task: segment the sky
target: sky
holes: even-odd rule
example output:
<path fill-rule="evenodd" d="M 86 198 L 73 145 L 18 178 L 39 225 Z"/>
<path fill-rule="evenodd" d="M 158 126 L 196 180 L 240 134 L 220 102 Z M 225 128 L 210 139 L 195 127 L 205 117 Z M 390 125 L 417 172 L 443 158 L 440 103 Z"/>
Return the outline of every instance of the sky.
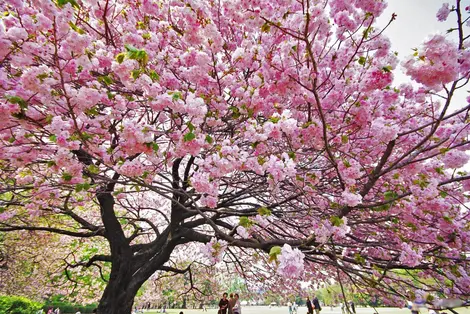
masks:
<path fill-rule="evenodd" d="M 451 3 L 456 1 L 449 0 L 445 1 L 441 0 L 389 0 L 387 8 L 380 20 L 380 24 L 386 24 L 393 13 L 397 14 L 397 18 L 392 24 L 387 31 L 388 36 L 390 37 L 393 45 L 393 50 L 398 51 L 400 56 L 402 56 L 412 53 L 411 49 L 417 47 L 419 43 L 423 41 L 429 34 L 434 34 L 438 32 L 445 33 L 447 29 L 454 27 L 451 14 L 447 22 L 438 22 L 435 15 L 444 2 Z M 464 0 L 461 2 L 465 5 L 466 1 L 470 6 L 470 0 Z"/>
<path fill-rule="evenodd" d="M 395 20 L 384 33 L 390 38 L 392 45 L 392 51 L 397 51 L 400 59 L 401 60 L 413 53 L 412 49 L 417 47 L 430 35 L 438 33 L 445 34 L 447 30 L 455 26 L 455 13 L 451 13 L 447 21 L 443 22 L 437 21 L 436 14 L 444 2 L 449 3 L 451 7 L 455 0 L 389 0 L 387 8 L 379 20 L 379 25 L 386 25 L 390 19 L 392 13 L 398 14 Z M 470 86 L 464 90 L 460 90 L 453 101 L 451 108 L 452 111 L 458 108 L 461 108 L 466 105 L 466 99 Z M 410 81 L 407 77 L 395 70 L 395 83 L 398 84 L 404 81 Z M 470 5 L 470 0 L 462 0 L 462 7 Z M 456 31 L 448 36 L 456 37 Z M 468 34 L 470 30 L 467 26 L 466 30 Z"/>

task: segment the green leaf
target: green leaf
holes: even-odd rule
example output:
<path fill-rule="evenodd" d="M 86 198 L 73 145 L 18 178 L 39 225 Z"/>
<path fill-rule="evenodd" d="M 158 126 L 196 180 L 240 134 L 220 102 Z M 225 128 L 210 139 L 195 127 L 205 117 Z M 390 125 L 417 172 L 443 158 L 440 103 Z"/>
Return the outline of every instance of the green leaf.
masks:
<path fill-rule="evenodd" d="M 390 73 L 392 71 L 392 67 L 389 65 L 387 66 L 382 67 L 382 70 L 385 72 Z"/>
<path fill-rule="evenodd" d="M 19 105 L 21 109 L 27 109 L 28 105 L 26 101 L 22 98 L 18 96 L 7 96 L 8 101 L 13 104 L 17 104 Z"/>
<path fill-rule="evenodd" d="M 49 124 L 52 122 L 54 116 L 50 114 L 49 114 L 47 115 L 46 116 L 45 121 L 48 125 Z"/>
<path fill-rule="evenodd" d="M 62 175 L 62 177 L 64 180 L 65 181 L 70 181 L 73 177 L 72 175 L 66 172 L 65 171 Z"/>
<path fill-rule="evenodd" d="M 172 96 L 172 100 L 175 101 L 176 101 L 182 98 L 182 94 L 179 92 L 174 92 Z"/>
<path fill-rule="evenodd" d="M 207 143 L 212 144 L 213 143 L 213 139 L 210 135 L 206 135 L 205 140 Z"/>
<path fill-rule="evenodd" d="M 101 76 L 98 78 L 98 82 L 99 81 L 103 83 L 108 86 L 112 84 L 113 82 L 112 78 L 107 75 L 105 76 Z"/>
<path fill-rule="evenodd" d="M 248 217 L 244 216 L 241 216 L 239 219 L 239 225 L 244 227 L 247 228 L 251 227 L 254 224 L 252 220 L 251 221 Z"/>
<path fill-rule="evenodd" d="M 57 3 L 59 7 L 63 7 L 64 6 L 68 3 L 70 3 L 73 7 L 78 9 L 80 8 L 78 4 L 75 0 L 57 0 Z"/>
<path fill-rule="evenodd" d="M 131 73 L 131 78 L 135 79 L 134 80 L 138 78 L 140 76 L 141 72 L 141 70 L 139 69 L 134 69 L 136 70 L 132 70 Z"/>
<path fill-rule="evenodd" d="M 139 50 L 131 45 L 127 44 L 125 46 L 126 51 L 130 53 L 137 53 Z"/>
<path fill-rule="evenodd" d="M 160 77 L 158 73 L 157 73 L 153 70 L 152 69 L 149 73 L 149 77 L 154 81 L 157 81 L 157 83 L 160 79 Z"/>
<path fill-rule="evenodd" d="M 232 118 L 237 119 L 241 116 L 239 108 L 235 106 L 230 106 L 229 109 L 230 110 L 233 112 L 232 117 Z"/>
<path fill-rule="evenodd" d="M 366 58 L 362 56 L 361 56 L 358 61 L 359 64 L 364 66 L 366 62 Z"/>
<path fill-rule="evenodd" d="M 366 260 L 361 254 L 357 253 L 354 256 L 355 261 L 362 265 L 366 262 Z"/>
<path fill-rule="evenodd" d="M 50 141 L 55 142 L 57 141 L 57 136 L 55 135 L 50 135 L 49 138 Z"/>
<path fill-rule="evenodd" d="M 388 191 L 384 193 L 384 199 L 387 201 L 395 199 L 399 196 L 398 195 L 395 191 Z"/>
<path fill-rule="evenodd" d="M 447 197 L 448 193 L 445 191 L 440 191 L 440 193 L 439 193 L 441 197 L 442 198 L 443 198 Z"/>
<path fill-rule="evenodd" d="M 269 253 L 269 261 L 271 262 L 277 260 L 277 256 L 280 255 L 282 250 L 280 246 L 272 246 Z"/>
<path fill-rule="evenodd" d="M 185 124 L 188 126 L 188 127 L 190 131 L 190 132 L 194 131 L 195 128 L 193 124 L 189 121 Z"/>
<path fill-rule="evenodd" d="M 124 53 L 119 53 L 115 58 L 118 63 L 120 64 L 124 61 L 126 54 Z"/>
<path fill-rule="evenodd" d="M 444 171 L 442 167 L 436 167 L 435 170 L 438 174 L 444 174 Z"/>
<path fill-rule="evenodd" d="M 86 191 L 89 189 L 90 189 L 91 185 L 88 183 L 85 183 L 81 184 L 77 184 L 75 188 L 76 193 L 77 192 Z"/>
<path fill-rule="evenodd" d="M 343 135 L 342 134 L 341 139 L 342 144 L 347 144 L 348 142 L 348 137 L 347 135 Z"/>
<path fill-rule="evenodd" d="M 410 222 L 406 223 L 406 226 L 412 229 L 413 232 L 414 230 L 414 232 L 418 230 L 418 227 L 413 223 Z"/>
<path fill-rule="evenodd" d="M 159 149 L 159 145 L 156 143 L 152 143 L 152 148 L 156 153 Z"/>
<path fill-rule="evenodd" d="M 79 34 L 85 34 L 86 32 L 82 29 L 80 28 L 72 22 L 71 21 L 68 23 L 73 30 Z"/>
<path fill-rule="evenodd" d="M 270 117 L 269 121 L 274 122 L 272 123 L 276 123 L 280 121 L 281 117 L 277 116 L 272 116 L 274 117 Z"/>
<path fill-rule="evenodd" d="M 344 222 L 343 222 L 342 218 L 340 218 L 337 216 L 333 216 L 331 217 L 330 218 L 330 222 L 331 222 L 333 226 L 339 227 L 339 226 L 343 225 Z"/>
<path fill-rule="evenodd" d="M 267 209 L 269 208 L 263 207 L 259 207 L 257 211 L 259 215 L 264 216 L 270 216 L 272 214 L 271 210 Z"/>
<path fill-rule="evenodd" d="M 265 33 L 268 33 L 270 31 L 270 27 L 269 23 L 265 22 L 261 27 L 261 31 Z"/>
<path fill-rule="evenodd" d="M 130 45 L 126 44 L 125 47 L 125 48 L 127 52 L 127 57 L 130 59 L 141 61 L 142 64 L 146 64 L 147 63 L 149 58 L 148 55 L 144 49 L 140 50 Z"/>
<path fill-rule="evenodd" d="M 386 211 L 390 209 L 391 205 L 392 204 L 385 204 L 383 205 L 382 205 L 371 208 L 373 211 L 380 212 Z"/>
<path fill-rule="evenodd" d="M 93 164 L 92 164 L 88 166 L 88 171 L 93 174 L 98 174 L 100 171 L 99 167 Z"/>
<path fill-rule="evenodd" d="M 195 134 L 191 132 L 190 132 L 186 134 L 185 134 L 183 139 L 184 139 L 185 142 L 188 142 L 196 138 Z"/>

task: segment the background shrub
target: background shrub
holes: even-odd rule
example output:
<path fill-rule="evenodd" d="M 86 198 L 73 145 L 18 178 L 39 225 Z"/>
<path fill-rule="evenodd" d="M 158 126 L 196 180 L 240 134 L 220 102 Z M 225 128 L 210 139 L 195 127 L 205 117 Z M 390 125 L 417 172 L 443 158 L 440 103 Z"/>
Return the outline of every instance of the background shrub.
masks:
<path fill-rule="evenodd" d="M 0 313 L 17 314 L 31 314 L 36 312 L 42 308 L 42 304 L 31 300 L 24 297 L 14 296 L 0 296 Z"/>

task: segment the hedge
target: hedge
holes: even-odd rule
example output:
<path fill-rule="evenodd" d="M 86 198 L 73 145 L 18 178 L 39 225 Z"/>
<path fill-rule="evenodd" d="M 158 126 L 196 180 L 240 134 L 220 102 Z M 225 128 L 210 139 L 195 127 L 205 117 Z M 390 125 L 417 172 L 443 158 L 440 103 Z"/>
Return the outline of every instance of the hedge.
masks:
<path fill-rule="evenodd" d="M 36 312 L 42 308 L 42 304 L 28 299 L 24 297 L 16 296 L 6 296 L 0 295 L 0 313 L 17 314 L 31 314 Z"/>
<path fill-rule="evenodd" d="M 58 308 L 60 309 L 60 313 L 71 313 L 75 314 L 78 310 L 79 311 L 83 314 L 88 313 L 92 313 L 93 309 L 95 309 L 97 305 L 88 305 L 86 306 L 76 305 L 66 302 L 46 302 L 42 307 L 44 311 L 44 313 L 47 313 L 47 310 L 52 307 L 54 309 Z"/>

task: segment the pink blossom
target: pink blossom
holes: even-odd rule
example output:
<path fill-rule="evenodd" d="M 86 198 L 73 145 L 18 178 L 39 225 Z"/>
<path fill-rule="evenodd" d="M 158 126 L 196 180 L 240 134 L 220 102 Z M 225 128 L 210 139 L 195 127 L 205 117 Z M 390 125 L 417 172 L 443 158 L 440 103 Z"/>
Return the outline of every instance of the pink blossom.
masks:
<path fill-rule="evenodd" d="M 361 203 L 362 201 L 362 196 L 356 193 L 353 193 L 348 190 L 346 190 L 342 192 L 342 203 L 347 205 L 348 206 L 353 207 Z"/>
<path fill-rule="evenodd" d="M 217 195 L 217 186 L 216 182 L 211 179 L 208 173 L 201 172 L 198 172 L 194 173 L 191 179 L 191 183 L 192 185 L 198 193 L 206 193 L 210 195 Z"/>
<path fill-rule="evenodd" d="M 250 236 L 247 230 L 242 226 L 238 226 L 237 228 L 237 232 L 242 238 L 246 239 L 250 237 Z"/>
<path fill-rule="evenodd" d="M 216 238 L 212 238 L 211 241 L 204 245 L 201 249 L 201 253 L 212 263 L 217 263 L 221 261 L 225 251 L 227 247 L 227 242 L 223 240 L 219 240 L 219 242 Z"/>
<path fill-rule="evenodd" d="M 14 217 L 15 215 L 15 211 L 11 210 L 12 211 L 7 211 L 0 213 L 0 221 L 6 221 Z"/>
<path fill-rule="evenodd" d="M 279 264 L 277 269 L 277 273 L 283 277 L 292 278 L 298 278 L 302 276 L 304 271 L 304 259 L 305 255 L 297 248 L 292 249 L 292 248 L 289 244 L 285 244 L 282 248 L 280 256 L 278 258 Z"/>
<path fill-rule="evenodd" d="M 365 79 L 362 84 L 363 84 L 363 88 L 366 92 L 368 91 L 379 90 L 384 88 L 391 84 L 393 80 L 393 73 L 389 70 L 386 71 L 382 69 L 376 69 L 368 72 Z"/>
<path fill-rule="evenodd" d="M 216 208 L 217 206 L 217 198 L 216 196 L 206 195 L 201 197 L 200 202 L 202 206 L 206 206 L 210 208 Z"/>
<path fill-rule="evenodd" d="M 449 8 L 449 3 L 443 3 L 442 7 L 438 10 L 436 17 L 437 17 L 438 21 L 442 21 L 440 22 L 447 20 L 448 17 L 451 11 Z"/>
<path fill-rule="evenodd" d="M 409 244 L 405 243 L 402 243 L 401 248 L 402 246 L 402 249 L 399 260 L 404 264 L 412 267 L 418 265 L 420 262 L 422 257 L 421 255 L 421 251 L 416 251 L 411 248 Z"/>
<path fill-rule="evenodd" d="M 126 176 L 131 177 L 136 177 L 141 176 L 144 172 L 145 168 L 142 164 L 138 159 L 135 159 L 131 161 L 128 160 L 121 165 L 117 170 L 120 173 Z"/>
<path fill-rule="evenodd" d="M 399 127 L 393 124 L 393 121 L 388 121 L 382 118 L 379 118 L 374 120 L 371 127 L 371 131 L 377 139 L 384 143 L 387 143 L 391 141 L 396 139 L 399 131 Z"/>
<path fill-rule="evenodd" d="M 28 34 L 25 29 L 17 27 L 11 27 L 6 33 L 6 37 L 13 41 L 24 40 L 28 38 Z"/>
<path fill-rule="evenodd" d="M 446 155 L 444 155 L 443 159 L 444 165 L 448 168 L 460 168 L 462 167 L 469 161 L 470 157 L 465 151 L 461 151 L 454 149 L 444 154 Z"/>
<path fill-rule="evenodd" d="M 453 43 L 441 35 L 434 35 L 431 39 L 427 40 L 419 51 L 417 56 L 410 57 L 407 61 L 403 63 L 406 70 L 406 74 L 410 75 L 416 81 L 430 88 L 437 90 L 442 90 L 442 85 L 458 79 L 459 69 L 458 57 L 459 53 L 457 45 Z"/>

